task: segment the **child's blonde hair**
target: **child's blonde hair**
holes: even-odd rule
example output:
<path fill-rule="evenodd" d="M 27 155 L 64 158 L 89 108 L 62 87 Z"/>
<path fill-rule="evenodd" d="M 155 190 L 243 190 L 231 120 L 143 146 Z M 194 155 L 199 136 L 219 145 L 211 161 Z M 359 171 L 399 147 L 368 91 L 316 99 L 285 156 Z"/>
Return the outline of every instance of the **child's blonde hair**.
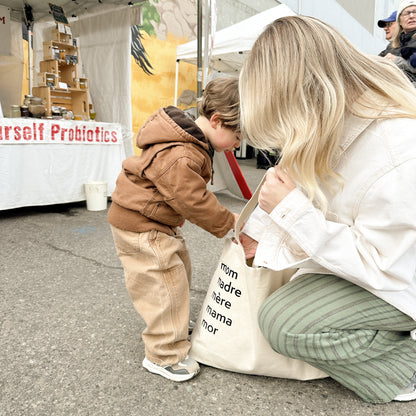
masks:
<path fill-rule="evenodd" d="M 239 99 L 238 85 L 239 81 L 237 77 L 222 77 L 214 79 L 207 84 L 205 88 L 201 99 L 198 104 L 198 110 L 200 115 L 210 119 L 213 114 L 217 114 L 221 122 L 221 125 L 234 131 L 239 132 L 240 128 Z"/>
<path fill-rule="evenodd" d="M 292 16 L 279 19 L 270 24 L 256 41 L 249 56 L 243 66 L 240 76 L 241 125 L 243 134 L 254 147 L 265 149 L 281 148 L 282 156 L 280 164 L 307 192 L 310 198 L 316 200 L 325 212 L 327 201 L 318 184 L 319 179 L 326 184 L 331 177 L 340 183 L 341 179 L 335 171 L 340 137 L 343 130 L 346 112 L 362 118 L 410 117 L 416 118 L 416 91 L 406 77 L 394 64 L 382 58 L 367 56 L 355 48 L 336 30 L 318 19 L 307 17 Z"/>

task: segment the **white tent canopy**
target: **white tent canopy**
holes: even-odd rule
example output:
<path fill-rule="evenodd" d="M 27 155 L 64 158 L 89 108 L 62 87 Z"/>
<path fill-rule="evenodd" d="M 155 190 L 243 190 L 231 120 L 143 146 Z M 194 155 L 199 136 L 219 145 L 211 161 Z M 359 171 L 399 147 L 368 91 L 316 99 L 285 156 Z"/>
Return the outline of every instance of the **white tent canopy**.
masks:
<path fill-rule="evenodd" d="M 268 24 L 281 17 L 295 14 L 290 8 L 283 4 L 264 11 L 233 25 L 216 32 L 214 38 L 214 43 L 209 64 L 209 70 L 230 74 L 233 73 L 238 73 L 244 61 L 257 38 Z M 178 46 L 176 60 L 175 95 L 175 105 L 177 105 L 178 89 L 179 63 L 181 61 L 197 65 L 197 39 Z"/>
<path fill-rule="evenodd" d="M 254 43 L 254 42 L 268 24 L 281 17 L 295 14 L 290 8 L 282 4 L 264 11 L 240 22 L 219 31 L 215 33 L 213 49 L 209 67 L 213 70 L 226 73 L 234 73 L 239 71 L 243 62 Z M 194 64 L 197 64 L 197 40 L 196 40 L 177 46 L 177 61 L 183 61 Z"/>

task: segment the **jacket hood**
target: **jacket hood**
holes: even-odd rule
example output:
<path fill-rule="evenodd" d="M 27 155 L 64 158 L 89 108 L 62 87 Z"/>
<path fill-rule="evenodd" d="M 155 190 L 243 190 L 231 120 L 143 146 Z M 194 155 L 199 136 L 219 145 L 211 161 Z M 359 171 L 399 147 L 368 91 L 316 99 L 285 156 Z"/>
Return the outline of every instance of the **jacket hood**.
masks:
<path fill-rule="evenodd" d="M 136 138 L 136 144 L 139 148 L 144 149 L 156 144 L 165 144 L 178 142 L 193 143 L 200 146 L 210 154 L 212 154 L 211 147 L 207 141 L 202 131 L 191 118 L 190 118 L 181 110 L 172 106 L 158 109 L 146 122 L 139 131 Z"/>

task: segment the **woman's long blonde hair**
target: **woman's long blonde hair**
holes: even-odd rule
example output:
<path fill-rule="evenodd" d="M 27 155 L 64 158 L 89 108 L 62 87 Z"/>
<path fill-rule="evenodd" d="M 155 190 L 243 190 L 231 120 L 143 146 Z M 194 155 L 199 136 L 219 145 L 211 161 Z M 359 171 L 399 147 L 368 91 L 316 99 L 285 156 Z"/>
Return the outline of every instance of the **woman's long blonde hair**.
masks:
<path fill-rule="evenodd" d="M 401 71 L 387 60 L 373 56 L 367 56 L 355 48 L 335 29 L 321 21 L 310 17 L 291 16 L 278 19 L 266 27 L 255 43 L 241 71 L 239 84 L 240 90 L 241 120 L 242 133 L 254 147 L 267 150 L 280 148 L 282 152 L 280 166 L 288 172 L 325 211 L 327 201 L 317 182 L 327 183 L 331 177 L 341 182 L 336 172 L 337 156 L 346 113 L 365 118 L 407 117 L 416 118 L 416 91 Z"/>

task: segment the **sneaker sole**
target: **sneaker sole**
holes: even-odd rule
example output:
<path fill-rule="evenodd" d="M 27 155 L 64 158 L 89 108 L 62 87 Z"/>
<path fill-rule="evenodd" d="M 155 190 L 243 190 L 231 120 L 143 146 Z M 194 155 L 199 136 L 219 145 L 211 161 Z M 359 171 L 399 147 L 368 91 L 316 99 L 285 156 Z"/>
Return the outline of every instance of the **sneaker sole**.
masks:
<path fill-rule="evenodd" d="M 393 401 L 409 401 L 416 400 L 416 391 L 414 391 L 414 392 L 402 394 L 400 394 L 393 399 Z"/>
<path fill-rule="evenodd" d="M 146 358 L 145 358 L 142 363 L 143 367 L 153 374 L 157 374 L 162 376 L 168 379 L 173 381 L 180 382 L 188 380 L 196 376 L 199 372 L 199 370 L 192 373 L 186 374 L 174 374 L 155 364 L 151 362 Z"/>

